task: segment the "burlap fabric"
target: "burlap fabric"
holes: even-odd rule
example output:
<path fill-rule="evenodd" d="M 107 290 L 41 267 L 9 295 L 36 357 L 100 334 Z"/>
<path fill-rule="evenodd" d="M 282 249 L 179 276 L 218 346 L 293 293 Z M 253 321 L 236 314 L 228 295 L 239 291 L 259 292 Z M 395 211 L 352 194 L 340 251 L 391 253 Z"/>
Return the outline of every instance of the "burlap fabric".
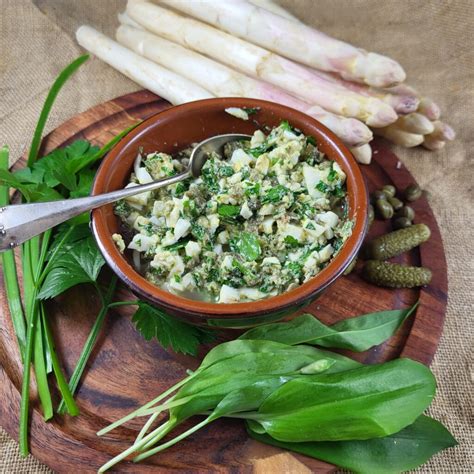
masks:
<path fill-rule="evenodd" d="M 474 145 L 474 62 L 473 47 L 474 1 L 372 0 L 307 0 L 293 1 L 287 0 L 283 3 L 300 18 L 330 34 L 370 50 L 386 54 L 400 61 L 407 71 L 410 83 L 436 99 L 443 108 L 445 119 L 457 130 L 458 138 L 441 152 L 433 153 L 421 149 L 395 150 L 422 186 L 427 191 L 442 232 L 449 269 L 449 303 L 444 333 L 432 367 L 438 379 L 439 389 L 430 413 L 446 424 L 460 442 L 459 446 L 437 456 L 420 470 L 425 473 L 458 473 L 474 471 L 473 446 L 473 359 L 472 354 L 474 325 L 472 320 L 474 279 L 473 191 L 474 169 L 471 149 Z M 68 34 L 79 23 L 91 23 L 110 34 L 116 24 L 116 14 L 123 6 L 122 2 L 110 0 L 49 0 L 56 12 L 45 14 L 28 0 L 1 0 L 0 55 L 1 87 L 0 116 L 0 142 L 10 144 L 12 158 L 16 159 L 28 146 L 36 119 L 48 88 L 59 70 L 80 53 L 80 49 Z M 72 116 L 98 103 L 137 89 L 136 85 L 95 58 L 87 64 L 61 92 L 48 125 L 49 131 Z M 1 473 L 44 472 L 50 471 L 31 457 L 25 460 L 19 457 L 16 443 L 0 430 L 0 469 Z M 43 6 L 48 0 L 37 0 L 38 5 Z"/>

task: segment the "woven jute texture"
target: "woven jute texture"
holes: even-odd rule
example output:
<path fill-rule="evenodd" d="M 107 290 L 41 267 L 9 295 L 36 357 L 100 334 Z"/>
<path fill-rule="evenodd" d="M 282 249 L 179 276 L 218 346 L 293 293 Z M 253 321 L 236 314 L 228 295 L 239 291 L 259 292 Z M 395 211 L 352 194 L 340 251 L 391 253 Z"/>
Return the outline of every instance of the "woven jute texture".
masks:
<path fill-rule="evenodd" d="M 448 263 L 449 300 L 444 333 L 432 368 L 438 380 L 438 393 L 429 413 L 448 426 L 460 443 L 458 447 L 438 455 L 419 470 L 424 473 L 465 473 L 474 471 L 473 446 L 473 325 L 474 225 L 473 199 L 474 163 L 471 152 L 474 147 L 474 26 L 474 0 L 443 1 L 413 0 L 287 0 L 282 3 L 300 18 L 330 34 L 364 48 L 391 56 L 403 65 L 408 75 L 408 82 L 437 100 L 443 109 L 444 117 L 456 130 L 458 137 L 443 150 L 435 153 L 420 149 L 394 149 L 427 193 L 441 229 Z M 48 89 L 59 70 L 82 51 L 72 39 L 71 31 L 81 23 L 89 23 L 111 35 L 117 23 L 116 13 L 123 9 L 124 1 L 100 0 L 1 0 L 0 55 L 1 96 L 0 105 L 0 142 L 9 144 L 13 161 L 18 158 L 28 146 L 39 111 Z M 77 73 L 60 94 L 48 124 L 49 131 L 72 116 L 96 104 L 140 88 L 98 60 L 93 59 Z M 15 442 L 0 430 L 0 473 L 51 472 L 33 458 L 21 459 Z"/>

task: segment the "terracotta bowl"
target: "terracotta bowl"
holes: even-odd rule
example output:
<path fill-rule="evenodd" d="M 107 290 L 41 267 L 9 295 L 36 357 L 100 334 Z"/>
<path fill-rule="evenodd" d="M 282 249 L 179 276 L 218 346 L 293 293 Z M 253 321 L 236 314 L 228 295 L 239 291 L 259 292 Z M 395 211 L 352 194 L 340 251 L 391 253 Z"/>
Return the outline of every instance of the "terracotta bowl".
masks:
<path fill-rule="evenodd" d="M 348 150 L 334 134 L 316 120 L 300 112 L 279 104 L 258 100 L 239 98 L 216 98 L 189 103 L 168 109 L 149 118 L 118 143 L 104 159 L 97 173 L 91 194 L 98 194 L 123 188 L 128 182 L 139 147 L 143 147 L 145 153 L 160 151 L 172 154 L 190 145 L 212 136 L 232 132 L 250 134 L 265 125 L 271 127 L 278 125 L 283 120 L 287 120 L 293 126 L 316 139 L 318 147 L 328 158 L 337 161 L 347 176 L 349 216 L 355 223 L 352 234 L 336 257 L 320 273 L 304 284 L 283 294 L 259 301 L 230 304 L 219 304 L 193 300 L 174 295 L 150 283 L 135 270 L 125 255 L 120 254 L 112 239 L 112 234 L 119 231 L 119 220 L 113 213 L 112 204 L 92 211 L 92 229 L 104 258 L 116 274 L 138 295 L 175 316 L 194 324 L 216 327 L 247 327 L 282 318 L 314 300 L 332 283 L 340 276 L 355 256 L 361 245 L 367 229 L 368 198 L 365 183 L 358 165 Z M 248 121 L 244 121 L 228 114 L 223 110 L 228 107 L 256 107 L 261 110 Z"/>

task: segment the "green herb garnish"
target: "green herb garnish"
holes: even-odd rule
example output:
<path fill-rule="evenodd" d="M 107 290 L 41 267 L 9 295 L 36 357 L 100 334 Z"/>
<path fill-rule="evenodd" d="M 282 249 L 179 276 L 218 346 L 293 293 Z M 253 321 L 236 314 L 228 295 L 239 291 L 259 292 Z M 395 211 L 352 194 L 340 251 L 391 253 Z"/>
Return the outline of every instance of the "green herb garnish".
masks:
<path fill-rule="evenodd" d="M 289 247 L 297 247 L 299 246 L 299 242 L 297 239 L 290 235 L 286 235 L 288 236 L 285 236 L 284 241 Z"/>
<path fill-rule="evenodd" d="M 221 204 L 223 205 L 218 205 L 217 211 L 220 216 L 227 217 L 235 217 L 239 215 L 240 213 L 240 206 L 231 205 L 227 204 Z"/>
<path fill-rule="evenodd" d="M 330 189 L 328 185 L 322 181 L 319 181 L 315 187 L 318 190 L 323 193 L 327 193 L 329 190 Z"/>
<path fill-rule="evenodd" d="M 289 191 L 289 189 L 282 185 L 277 185 L 266 192 L 262 199 L 262 203 L 273 203 L 281 201 L 281 200 Z"/>
<path fill-rule="evenodd" d="M 249 261 L 253 261 L 259 258 L 261 254 L 261 249 L 260 244 L 256 236 L 249 232 L 242 232 L 237 236 L 230 240 L 230 244 L 231 250 L 242 256 L 245 260 Z"/>

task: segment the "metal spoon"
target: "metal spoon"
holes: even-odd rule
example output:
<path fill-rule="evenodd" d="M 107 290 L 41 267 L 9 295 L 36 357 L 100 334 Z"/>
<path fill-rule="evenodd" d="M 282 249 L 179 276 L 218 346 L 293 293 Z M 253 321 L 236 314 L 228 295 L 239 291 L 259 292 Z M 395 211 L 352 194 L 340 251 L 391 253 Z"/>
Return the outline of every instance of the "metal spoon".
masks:
<path fill-rule="evenodd" d="M 183 172 L 177 175 L 150 183 L 136 186 L 99 195 L 73 199 L 28 204 L 12 205 L 0 208 L 0 252 L 11 249 L 37 235 L 57 225 L 82 213 L 116 201 L 124 198 L 173 184 L 191 177 L 199 177 L 203 166 L 210 152 L 219 150 L 225 143 L 251 138 L 248 134 L 225 134 L 212 137 L 199 143 L 192 152 L 187 169 Z"/>

